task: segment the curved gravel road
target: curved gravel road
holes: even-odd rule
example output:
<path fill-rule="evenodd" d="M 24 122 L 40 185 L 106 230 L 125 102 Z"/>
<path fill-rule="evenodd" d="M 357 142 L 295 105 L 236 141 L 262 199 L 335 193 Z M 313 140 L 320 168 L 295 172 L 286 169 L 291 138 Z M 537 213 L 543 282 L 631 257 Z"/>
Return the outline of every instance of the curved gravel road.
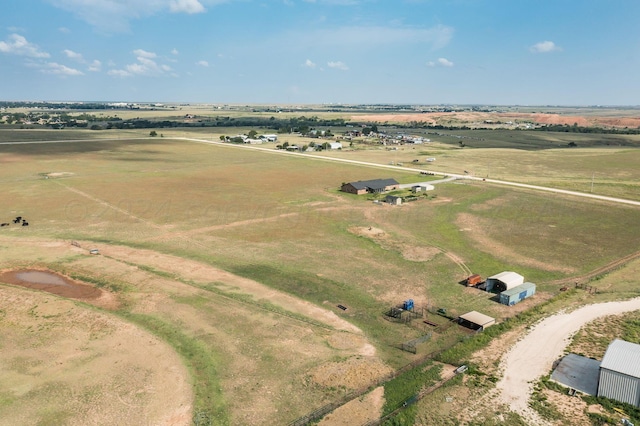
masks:
<path fill-rule="evenodd" d="M 516 412 L 523 416 L 530 425 L 549 425 L 536 412 L 529 407 L 528 403 L 533 391 L 533 382 L 551 371 L 553 362 L 562 356 L 573 335 L 585 324 L 598 318 L 632 311 L 640 310 L 640 297 L 625 301 L 600 303 L 585 306 L 568 313 L 559 313 L 546 318 L 537 324 L 503 356 L 500 366 L 503 375 L 497 386 L 502 402 L 510 406 L 511 410 Z"/>

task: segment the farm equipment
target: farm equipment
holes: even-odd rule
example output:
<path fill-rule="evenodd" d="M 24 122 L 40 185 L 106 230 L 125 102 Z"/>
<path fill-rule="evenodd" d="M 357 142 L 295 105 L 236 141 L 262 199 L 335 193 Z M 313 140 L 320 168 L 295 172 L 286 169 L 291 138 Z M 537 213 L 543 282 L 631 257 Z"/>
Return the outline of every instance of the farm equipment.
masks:
<path fill-rule="evenodd" d="M 482 284 L 484 281 L 480 275 L 478 274 L 474 274 L 469 276 L 466 280 L 466 285 L 469 287 L 476 287 Z"/>

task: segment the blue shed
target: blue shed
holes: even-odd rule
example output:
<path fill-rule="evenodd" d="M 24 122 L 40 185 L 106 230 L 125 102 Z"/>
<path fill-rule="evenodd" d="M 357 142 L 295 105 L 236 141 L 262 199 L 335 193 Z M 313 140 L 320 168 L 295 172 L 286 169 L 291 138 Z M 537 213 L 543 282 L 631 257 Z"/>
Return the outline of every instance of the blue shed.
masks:
<path fill-rule="evenodd" d="M 515 304 L 531 296 L 535 293 L 536 285 L 533 283 L 527 282 L 520 285 L 510 289 L 502 292 L 499 297 L 500 303 L 510 306 Z"/>

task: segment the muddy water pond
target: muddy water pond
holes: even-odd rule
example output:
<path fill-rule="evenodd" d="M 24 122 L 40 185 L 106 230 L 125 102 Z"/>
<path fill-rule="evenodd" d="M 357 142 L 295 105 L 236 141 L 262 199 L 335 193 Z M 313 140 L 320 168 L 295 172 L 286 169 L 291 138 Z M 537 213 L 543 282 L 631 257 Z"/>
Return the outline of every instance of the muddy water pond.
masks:
<path fill-rule="evenodd" d="M 0 274 L 0 282 L 16 285 L 24 287 L 48 292 L 60 296 L 77 299 L 96 299 L 102 294 L 102 290 L 86 284 L 75 281 L 58 273 L 46 270 L 16 270 L 12 271 L 7 271 Z"/>

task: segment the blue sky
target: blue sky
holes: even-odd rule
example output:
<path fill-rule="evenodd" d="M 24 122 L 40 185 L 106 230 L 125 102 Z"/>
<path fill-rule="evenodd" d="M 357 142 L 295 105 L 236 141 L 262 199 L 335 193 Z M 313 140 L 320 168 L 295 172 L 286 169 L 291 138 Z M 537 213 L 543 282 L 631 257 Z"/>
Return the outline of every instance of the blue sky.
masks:
<path fill-rule="evenodd" d="M 0 100 L 51 100 L 294 104 L 311 103 L 510 104 L 527 105 L 640 105 L 640 1 L 636 0 L 168 0 L 4 0 L 0 20 Z"/>

